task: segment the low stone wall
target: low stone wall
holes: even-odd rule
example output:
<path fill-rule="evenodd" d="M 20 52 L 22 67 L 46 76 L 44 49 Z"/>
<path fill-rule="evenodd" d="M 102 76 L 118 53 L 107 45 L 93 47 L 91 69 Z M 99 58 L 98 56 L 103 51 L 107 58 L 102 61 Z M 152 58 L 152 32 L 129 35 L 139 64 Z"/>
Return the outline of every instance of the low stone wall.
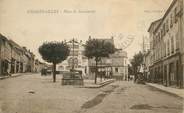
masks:
<path fill-rule="evenodd" d="M 62 79 L 62 85 L 84 85 L 83 79 Z"/>

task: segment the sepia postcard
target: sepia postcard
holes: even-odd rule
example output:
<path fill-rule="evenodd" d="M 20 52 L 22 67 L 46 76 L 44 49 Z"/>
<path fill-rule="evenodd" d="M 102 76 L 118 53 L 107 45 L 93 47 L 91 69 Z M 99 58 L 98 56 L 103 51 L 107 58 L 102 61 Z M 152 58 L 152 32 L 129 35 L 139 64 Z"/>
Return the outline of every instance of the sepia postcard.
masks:
<path fill-rule="evenodd" d="M 0 113 L 184 113 L 184 13 L 184 0 L 0 0 Z"/>

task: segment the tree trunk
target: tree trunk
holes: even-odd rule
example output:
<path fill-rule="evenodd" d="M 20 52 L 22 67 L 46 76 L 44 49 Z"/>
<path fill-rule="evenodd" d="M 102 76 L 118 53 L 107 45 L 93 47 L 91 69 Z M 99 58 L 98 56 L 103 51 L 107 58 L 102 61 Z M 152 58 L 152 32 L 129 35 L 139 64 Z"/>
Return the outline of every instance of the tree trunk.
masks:
<path fill-rule="evenodd" d="M 134 71 L 133 69 L 134 73 L 134 82 L 136 82 L 137 76 L 137 71 L 135 70 L 137 70 L 135 66 L 134 67 Z"/>
<path fill-rule="evenodd" d="M 56 82 L 56 63 L 53 63 L 53 82 Z"/>
<path fill-rule="evenodd" d="M 100 73 L 101 81 L 102 83 L 102 77 L 104 73 L 103 72 L 102 70 Z M 101 70 L 102 68 L 102 60 L 101 62 Z"/>
<path fill-rule="evenodd" d="M 102 80 L 103 72 L 100 72 L 100 75 L 101 79 L 100 77 L 102 83 Z"/>
<path fill-rule="evenodd" d="M 96 61 L 95 72 L 95 85 L 97 82 L 97 70 L 98 72 L 97 67 L 98 65 L 97 64 L 98 60 L 97 62 L 97 58 L 94 60 Z"/>

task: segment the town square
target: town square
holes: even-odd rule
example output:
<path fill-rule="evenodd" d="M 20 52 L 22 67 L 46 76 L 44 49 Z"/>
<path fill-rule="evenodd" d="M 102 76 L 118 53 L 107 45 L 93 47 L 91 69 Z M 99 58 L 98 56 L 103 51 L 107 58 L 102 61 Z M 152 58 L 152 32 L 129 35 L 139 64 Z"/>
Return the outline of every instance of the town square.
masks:
<path fill-rule="evenodd" d="M 109 0 L 97 0 L 91 1 L 75 0 L 55 0 L 51 1 L 33 0 L 26 1 L 22 0 L 0 0 L 0 113 L 184 113 L 184 19 L 183 12 L 184 0 Z"/>

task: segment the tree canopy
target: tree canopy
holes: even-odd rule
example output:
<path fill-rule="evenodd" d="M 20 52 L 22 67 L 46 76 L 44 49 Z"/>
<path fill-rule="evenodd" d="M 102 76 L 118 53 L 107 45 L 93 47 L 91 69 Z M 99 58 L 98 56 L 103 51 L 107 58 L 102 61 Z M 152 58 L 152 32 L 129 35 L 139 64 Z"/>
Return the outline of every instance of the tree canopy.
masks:
<path fill-rule="evenodd" d="M 143 53 L 141 52 L 138 53 L 133 56 L 133 60 L 132 58 L 130 62 L 131 64 L 132 70 L 134 70 L 134 75 L 137 71 L 139 65 L 140 67 L 143 62 Z"/>
<path fill-rule="evenodd" d="M 44 43 L 39 48 L 39 52 L 41 55 L 43 59 L 44 60 L 50 63 L 56 63 L 56 64 L 61 62 L 67 58 L 69 54 L 70 50 L 68 45 L 64 42 L 46 42 Z"/>
<path fill-rule="evenodd" d="M 84 53 L 86 57 L 91 58 L 96 58 L 105 57 L 109 57 L 109 55 L 115 52 L 115 48 L 113 44 L 109 42 L 106 42 L 103 40 L 94 39 L 90 39 L 86 42 L 85 51 Z"/>
<path fill-rule="evenodd" d="M 46 42 L 44 43 L 39 48 L 39 52 L 41 55 L 43 59 L 44 60 L 50 63 L 53 63 L 53 82 L 57 81 L 56 80 L 56 64 L 60 63 L 66 59 L 67 59 L 68 56 L 70 52 L 69 46 L 64 42 Z"/>

